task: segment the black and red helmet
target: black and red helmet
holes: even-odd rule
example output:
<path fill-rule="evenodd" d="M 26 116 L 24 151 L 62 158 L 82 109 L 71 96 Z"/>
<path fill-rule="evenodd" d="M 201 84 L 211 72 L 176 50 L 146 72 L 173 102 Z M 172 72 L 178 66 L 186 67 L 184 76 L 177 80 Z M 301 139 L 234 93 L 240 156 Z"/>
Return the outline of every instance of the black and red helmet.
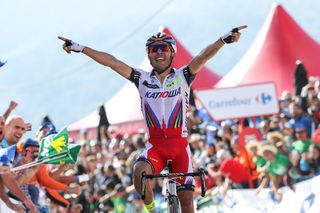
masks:
<path fill-rule="evenodd" d="M 154 43 L 159 41 L 167 43 L 171 48 L 171 49 L 175 54 L 177 51 L 177 49 L 176 42 L 172 36 L 161 32 L 160 32 L 155 35 L 152 36 L 147 40 L 146 45 L 146 50 L 148 53 L 148 47 Z"/>

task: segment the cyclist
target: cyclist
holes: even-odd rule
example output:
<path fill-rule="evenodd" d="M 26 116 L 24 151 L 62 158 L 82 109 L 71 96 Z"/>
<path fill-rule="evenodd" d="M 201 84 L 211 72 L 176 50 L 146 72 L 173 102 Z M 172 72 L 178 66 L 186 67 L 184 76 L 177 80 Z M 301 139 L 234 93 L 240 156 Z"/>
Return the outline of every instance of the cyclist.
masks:
<path fill-rule="evenodd" d="M 135 84 L 139 92 L 141 100 L 141 109 L 148 127 L 149 141 L 144 152 L 138 158 L 134 166 L 134 185 L 136 190 L 140 192 L 140 183 L 141 173 L 145 170 L 147 174 L 158 173 L 166 166 L 166 160 L 173 159 L 173 172 L 192 172 L 191 158 L 188 143 L 188 134 L 186 126 L 186 114 L 189 106 L 189 95 L 191 83 L 202 66 L 219 51 L 225 43 L 232 43 L 238 41 L 241 35 L 239 31 L 246 28 L 248 26 L 241 26 L 234 29 L 223 36 L 213 43 L 209 45 L 202 51 L 187 65 L 177 69 L 171 67 L 172 62 L 177 52 L 176 43 L 172 36 L 160 32 L 148 39 L 146 43 L 146 48 L 149 60 L 153 69 L 152 72 L 147 72 L 140 69 L 129 66 L 108 53 L 98 51 L 91 48 L 83 46 L 69 39 L 58 36 L 58 38 L 64 41 L 63 48 L 67 53 L 76 52 L 81 52 L 88 56 L 97 62 L 112 69 Z M 178 181 L 181 185 L 178 189 L 178 195 L 182 208 L 182 212 L 194 212 L 193 197 L 194 180 L 191 176 L 186 178 L 179 178 Z M 155 210 L 152 190 L 147 182 L 146 189 L 145 207 L 151 212 Z"/>

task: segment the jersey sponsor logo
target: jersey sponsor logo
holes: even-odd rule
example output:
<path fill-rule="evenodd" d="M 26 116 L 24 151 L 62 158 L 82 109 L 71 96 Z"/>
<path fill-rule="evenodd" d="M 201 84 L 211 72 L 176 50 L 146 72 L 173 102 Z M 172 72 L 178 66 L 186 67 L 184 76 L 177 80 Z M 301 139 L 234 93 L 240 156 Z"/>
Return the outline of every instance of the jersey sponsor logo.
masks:
<path fill-rule="evenodd" d="M 170 88 L 174 87 L 174 86 L 179 84 L 182 80 L 180 77 L 176 77 L 176 78 L 171 81 L 171 82 L 166 84 L 165 87 L 166 88 Z"/>
<path fill-rule="evenodd" d="M 149 84 L 145 79 L 145 82 L 144 80 L 142 84 L 147 87 L 153 89 L 157 89 L 160 87 L 158 85 L 154 84 Z"/>
<path fill-rule="evenodd" d="M 161 98 L 174 97 L 180 94 L 181 93 L 181 89 L 180 87 L 174 90 L 161 92 L 146 92 L 145 97 L 148 98 L 154 98 L 152 99 Z"/>
<path fill-rule="evenodd" d="M 156 162 L 156 163 L 160 162 L 158 160 L 152 157 L 148 158 L 152 161 Z"/>

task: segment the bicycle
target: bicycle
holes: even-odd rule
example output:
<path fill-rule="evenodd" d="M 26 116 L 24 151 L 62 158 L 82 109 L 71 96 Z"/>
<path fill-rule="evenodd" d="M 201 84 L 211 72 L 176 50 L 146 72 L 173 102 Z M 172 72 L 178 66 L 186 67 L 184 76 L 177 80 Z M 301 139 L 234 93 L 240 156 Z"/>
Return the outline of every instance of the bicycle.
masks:
<path fill-rule="evenodd" d="M 200 176 L 201 186 L 201 196 L 204 197 L 206 192 L 206 186 L 204 178 L 208 173 L 205 169 L 201 168 L 198 172 L 186 173 L 172 173 L 172 160 L 167 160 L 167 163 L 168 173 L 164 174 L 153 174 L 147 175 L 145 171 L 143 173 L 142 171 L 141 180 L 141 197 L 144 201 L 145 197 L 145 189 L 146 179 L 161 178 L 169 179 L 166 182 L 166 192 L 165 199 L 167 203 L 167 207 L 168 213 L 181 213 L 181 208 L 179 200 L 177 194 L 176 186 L 176 182 L 175 179 L 179 177 L 190 176 Z"/>

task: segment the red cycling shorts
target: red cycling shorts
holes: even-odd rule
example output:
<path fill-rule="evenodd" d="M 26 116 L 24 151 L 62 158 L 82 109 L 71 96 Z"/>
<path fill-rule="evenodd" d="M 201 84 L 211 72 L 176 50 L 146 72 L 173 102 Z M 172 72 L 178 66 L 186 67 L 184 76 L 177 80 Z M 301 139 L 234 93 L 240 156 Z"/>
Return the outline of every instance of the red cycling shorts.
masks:
<path fill-rule="evenodd" d="M 150 136 L 149 140 L 143 153 L 138 156 L 138 161 L 145 160 L 151 164 L 154 174 L 159 174 L 166 166 L 167 160 L 172 159 L 172 173 L 180 173 L 193 172 L 192 163 L 191 152 L 188 143 L 188 139 L 172 133 L 168 128 L 164 134 L 156 134 L 149 130 Z M 194 185 L 194 177 L 182 177 L 175 180 L 182 185 Z"/>

